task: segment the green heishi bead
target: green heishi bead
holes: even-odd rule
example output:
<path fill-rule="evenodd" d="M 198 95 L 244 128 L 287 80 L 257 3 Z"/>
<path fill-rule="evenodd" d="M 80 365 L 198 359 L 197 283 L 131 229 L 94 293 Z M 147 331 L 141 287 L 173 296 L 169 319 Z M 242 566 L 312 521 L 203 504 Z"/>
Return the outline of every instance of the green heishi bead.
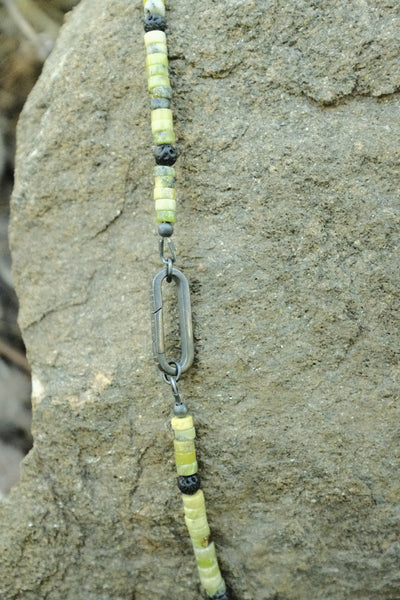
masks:
<path fill-rule="evenodd" d="M 147 74 L 148 77 L 152 77 L 157 75 L 161 75 L 167 77 L 168 77 L 168 67 L 163 64 L 155 64 L 146 68 Z"/>
<path fill-rule="evenodd" d="M 153 137 L 154 143 L 157 145 L 172 144 L 176 141 L 176 138 L 173 130 L 168 130 L 164 131 L 161 131 L 153 133 Z"/>
<path fill-rule="evenodd" d="M 184 467 L 186 467 L 195 463 L 196 459 L 196 454 L 195 452 L 182 454 L 177 452 L 175 452 L 175 460 L 177 468 Z M 193 475 L 193 472 L 188 474 Z"/>
<path fill-rule="evenodd" d="M 176 470 L 178 475 L 181 476 L 186 476 L 195 474 L 198 470 L 198 464 L 196 460 L 192 463 L 188 464 L 176 464 Z"/>
<path fill-rule="evenodd" d="M 155 188 L 174 188 L 175 186 L 176 180 L 175 176 L 165 175 L 167 176 L 155 177 Z"/>
<path fill-rule="evenodd" d="M 176 171 L 173 167 L 161 165 L 157 165 L 156 167 L 155 165 L 153 172 L 154 172 L 154 176 L 155 178 L 160 177 L 170 177 L 175 179 L 176 175 Z"/>
<path fill-rule="evenodd" d="M 218 564 L 216 555 L 215 546 L 212 541 L 206 548 L 194 548 L 195 557 L 197 562 L 198 567 L 204 568 L 208 568 L 212 567 L 216 564 Z"/>
<path fill-rule="evenodd" d="M 204 523 L 202 527 L 194 529 L 191 524 L 191 520 L 190 520 L 185 517 L 185 520 L 193 546 L 196 547 L 207 547 L 210 534 L 210 530 L 209 526 L 207 522 Z"/>
<path fill-rule="evenodd" d="M 175 457 L 176 465 L 179 466 L 186 466 L 190 464 L 193 464 L 196 460 L 196 456 L 195 452 L 189 453 L 181 453 L 175 452 Z"/>
<path fill-rule="evenodd" d="M 202 531 L 208 527 L 207 517 L 205 511 L 199 518 L 195 519 L 190 519 L 185 516 L 185 521 L 189 531 L 191 533 L 198 531 Z"/>
<path fill-rule="evenodd" d="M 172 89 L 170 85 L 166 86 L 162 85 L 164 86 L 159 86 L 155 87 L 150 90 L 151 96 L 151 97 L 156 98 L 164 98 L 171 99 L 172 97 Z"/>
<path fill-rule="evenodd" d="M 185 516 L 185 522 L 187 526 L 190 536 L 196 538 L 208 536 L 210 533 L 209 525 L 208 524 L 205 512 L 200 518 L 196 519 L 190 519 Z"/>
<path fill-rule="evenodd" d="M 176 452 L 182 453 L 195 452 L 195 446 L 193 441 L 191 440 L 187 440 L 183 441 L 174 439 L 174 448 Z"/>
<path fill-rule="evenodd" d="M 219 575 L 220 577 L 220 571 L 217 560 L 215 560 L 214 564 L 208 567 L 202 567 L 198 566 L 198 568 L 201 580 L 207 579 L 208 580 L 214 577 Z"/>
<path fill-rule="evenodd" d="M 196 519 L 200 518 L 204 513 L 205 515 L 205 509 L 204 507 L 194 508 L 190 508 L 184 507 L 184 514 L 190 519 Z"/>
<path fill-rule="evenodd" d="M 171 223 L 175 223 L 176 221 L 176 216 L 174 211 L 167 211 L 159 210 L 161 211 L 156 211 L 156 222 L 159 223 L 167 222 Z"/>
<path fill-rule="evenodd" d="M 198 568 L 200 580 L 206 592 L 209 597 L 213 597 L 221 588 L 224 584 L 221 574 L 218 567 L 218 572 L 214 575 L 208 575 L 205 570 Z"/>
<path fill-rule="evenodd" d="M 200 488 L 196 493 L 191 495 L 182 493 L 182 500 L 185 508 L 197 508 L 204 507 L 205 512 L 205 503 L 204 494 Z"/>

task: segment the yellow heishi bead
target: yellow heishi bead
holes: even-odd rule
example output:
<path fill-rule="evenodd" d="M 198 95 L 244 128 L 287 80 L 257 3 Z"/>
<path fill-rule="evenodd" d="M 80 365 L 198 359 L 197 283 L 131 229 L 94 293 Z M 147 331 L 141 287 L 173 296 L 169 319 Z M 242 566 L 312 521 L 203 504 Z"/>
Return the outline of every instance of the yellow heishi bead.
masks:
<path fill-rule="evenodd" d="M 165 131 L 160 131 L 154 134 L 153 133 L 153 138 L 155 145 L 169 144 L 173 144 L 176 140 L 173 130 L 169 130 Z"/>
<path fill-rule="evenodd" d="M 175 211 L 176 209 L 176 200 L 174 199 L 163 198 L 161 199 L 157 199 L 155 202 L 155 210 L 158 211 Z"/>
<path fill-rule="evenodd" d="M 212 567 L 216 564 L 218 564 L 216 555 L 215 546 L 212 541 L 206 548 L 195 548 L 194 551 L 198 567 L 203 569 Z"/>
<path fill-rule="evenodd" d="M 171 420 L 171 424 L 173 431 L 189 429 L 193 427 L 193 419 L 191 415 L 187 415 L 187 416 L 182 418 L 178 417 L 173 417 Z"/>
<path fill-rule="evenodd" d="M 144 35 L 145 46 L 148 47 L 149 45 L 162 43 L 166 45 L 167 41 L 166 40 L 166 33 L 160 30 L 154 30 L 152 31 L 146 32 Z"/>
<path fill-rule="evenodd" d="M 144 9 L 145 13 L 152 13 L 159 14 L 163 16 L 165 16 L 165 5 L 163 1 L 164 0 L 143 0 Z"/>
<path fill-rule="evenodd" d="M 160 131 L 153 134 L 153 140 L 155 145 L 171 144 L 175 144 L 176 138 L 173 130 L 167 130 L 165 131 Z"/>
<path fill-rule="evenodd" d="M 182 494 L 182 502 L 183 500 L 184 507 L 191 508 L 199 508 L 203 506 L 205 511 L 205 502 L 204 495 L 202 491 L 203 490 L 199 490 L 194 494 L 190 495 L 186 494 Z"/>
<path fill-rule="evenodd" d="M 154 189 L 154 200 L 162 199 L 175 199 L 176 196 L 176 192 L 175 188 L 171 187 L 157 187 L 157 185 Z"/>
<path fill-rule="evenodd" d="M 174 211 L 161 211 L 161 210 L 156 212 L 156 222 L 159 223 L 175 223 L 176 221 L 176 216 Z"/>
<path fill-rule="evenodd" d="M 164 120 L 173 122 L 172 121 L 172 110 L 167 108 L 160 108 L 153 110 L 151 113 L 151 118 L 152 122 L 155 121 L 164 121 Z"/>
<path fill-rule="evenodd" d="M 181 476 L 186 476 L 195 474 L 198 470 L 198 464 L 196 460 L 192 463 L 188 464 L 176 464 L 176 470 L 178 475 Z"/>
<path fill-rule="evenodd" d="M 170 88 L 170 81 L 168 76 L 166 75 L 155 75 L 148 78 L 148 90 L 151 91 L 155 88 Z"/>
<path fill-rule="evenodd" d="M 171 109 L 165 108 L 159 108 L 151 111 L 151 119 L 152 131 L 154 135 L 154 133 L 173 129 L 173 114 Z"/>
<path fill-rule="evenodd" d="M 147 56 L 146 57 L 146 68 L 149 68 L 150 66 L 159 65 L 164 65 L 168 67 L 168 58 L 166 53 L 154 53 Z"/>
<path fill-rule="evenodd" d="M 175 439 L 180 440 L 187 440 L 196 438 L 195 427 L 188 428 L 190 429 L 179 431 L 175 431 Z"/>

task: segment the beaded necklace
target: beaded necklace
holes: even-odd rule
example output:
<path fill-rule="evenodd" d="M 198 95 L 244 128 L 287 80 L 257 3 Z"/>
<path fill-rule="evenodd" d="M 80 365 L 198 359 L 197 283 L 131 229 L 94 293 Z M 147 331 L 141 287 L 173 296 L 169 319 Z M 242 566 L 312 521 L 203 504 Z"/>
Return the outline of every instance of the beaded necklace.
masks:
<path fill-rule="evenodd" d="M 171 423 L 174 434 L 174 449 L 179 488 L 181 492 L 186 523 L 193 547 L 201 583 L 208 597 L 214 600 L 228 600 L 226 586 L 219 569 L 214 543 L 210 539 L 210 530 L 207 520 L 204 497 L 200 484 L 194 443 L 195 433 L 192 416 L 188 414 L 187 406 L 180 398 L 177 383 L 181 375 L 192 365 L 194 353 L 189 286 L 185 276 L 174 265 L 176 259 L 175 248 L 171 238 L 176 217 L 175 172 L 174 165 L 178 157 L 174 144 L 175 140 L 171 103 L 172 91 L 168 74 L 168 61 L 166 36 L 165 0 L 143 0 L 145 17 L 144 22 L 146 55 L 146 68 L 151 99 L 151 125 L 154 144 L 154 154 L 156 165 L 154 169 L 155 182 L 154 195 L 156 215 L 158 226 L 160 255 L 165 267 L 153 279 L 152 318 L 154 355 L 163 374 L 163 380 L 171 386 L 175 402 Z M 177 288 L 181 351 L 180 360 L 167 360 L 164 339 L 162 285 L 164 280 L 175 283 Z M 167 243 L 169 256 L 164 256 Z"/>

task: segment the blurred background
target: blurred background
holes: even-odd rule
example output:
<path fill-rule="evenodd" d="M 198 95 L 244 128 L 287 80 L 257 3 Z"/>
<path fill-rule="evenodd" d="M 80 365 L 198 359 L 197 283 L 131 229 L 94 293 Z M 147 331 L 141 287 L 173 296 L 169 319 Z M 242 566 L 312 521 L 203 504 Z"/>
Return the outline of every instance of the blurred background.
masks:
<path fill-rule="evenodd" d="M 58 32 L 68 13 L 80 0 L 0 0 L 0 499 L 8 494 L 11 488 L 19 480 L 19 464 L 33 444 L 30 431 L 31 417 L 31 404 L 30 399 L 31 387 L 30 368 L 25 356 L 25 349 L 17 323 L 18 301 L 12 284 L 11 260 L 8 243 L 9 202 L 13 186 L 14 158 L 16 143 L 16 126 L 19 114 L 28 95 L 39 75 L 44 61 L 53 48 Z"/>

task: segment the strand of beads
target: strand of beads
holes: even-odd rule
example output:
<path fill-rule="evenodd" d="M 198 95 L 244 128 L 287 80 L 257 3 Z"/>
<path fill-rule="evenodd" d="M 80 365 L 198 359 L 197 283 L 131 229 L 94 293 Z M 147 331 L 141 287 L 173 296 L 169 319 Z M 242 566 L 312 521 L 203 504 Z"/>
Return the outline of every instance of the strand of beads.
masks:
<path fill-rule="evenodd" d="M 154 170 L 155 182 L 154 195 L 157 223 L 174 223 L 176 219 L 175 170 L 171 167 L 177 160 L 178 155 L 174 146 L 175 138 L 173 127 L 173 115 L 170 107 L 172 94 L 168 72 L 168 61 L 166 35 L 165 7 L 164 0 L 144 0 L 145 19 L 144 24 L 145 33 L 144 38 L 146 50 L 146 68 L 148 79 L 148 87 L 151 98 L 151 125 L 154 144 L 154 154 L 157 165 Z"/>
<path fill-rule="evenodd" d="M 183 403 L 177 405 L 175 411 L 179 415 L 172 418 L 171 423 L 175 435 L 174 444 L 176 465 L 178 477 L 178 486 L 182 494 L 185 517 L 185 522 L 187 526 L 192 543 L 198 569 L 200 580 L 208 596 L 214 600 L 227 600 L 225 583 L 221 575 L 216 554 L 214 543 L 210 541 L 210 530 L 207 519 L 204 496 L 200 486 L 200 479 L 197 473 L 198 467 L 194 443 L 195 435 L 192 416 L 185 414 L 185 409 L 182 410 Z"/>
<path fill-rule="evenodd" d="M 175 171 L 173 167 L 178 157 L 174 144 L 175 140 L 172 112 L 170 107 L 172 94 L 168 72 L 168 62 L 166 36 L 165 5 L 164 0 L 143 0 L 145 16 L 144 22 L 148 87 L 151 98 L 151 122 L 156 166 L 154 170 L 155 182 L 154 195 L 156 214 L 156 220 L 159 224 L 159 233 L 162 238 L 171 236 L 173 232 L 173 224 L 176 220 Z M 176 383 L 180 373 L 177 362 L 177 376 L 165 378 L 173 387 L 176 403 L 171 423 L 175 438 L 174 442 L 175 458 L 178 477 L 178 486 L 181 492 L 186 523 L 193 547 L 201 582 L 210 600 L 228 600 L 225 583 L 221 575 L 216 555 L 214 543 L 210 541 L 210 530 L 207 519 L 204 496 L 200 486 L 194 441 L 195 437 L 195 430 L 192 417 L 188 415 L 186 405 L 180 400 Z M 169 261 L 167 270 L 173 268 Z"/>

